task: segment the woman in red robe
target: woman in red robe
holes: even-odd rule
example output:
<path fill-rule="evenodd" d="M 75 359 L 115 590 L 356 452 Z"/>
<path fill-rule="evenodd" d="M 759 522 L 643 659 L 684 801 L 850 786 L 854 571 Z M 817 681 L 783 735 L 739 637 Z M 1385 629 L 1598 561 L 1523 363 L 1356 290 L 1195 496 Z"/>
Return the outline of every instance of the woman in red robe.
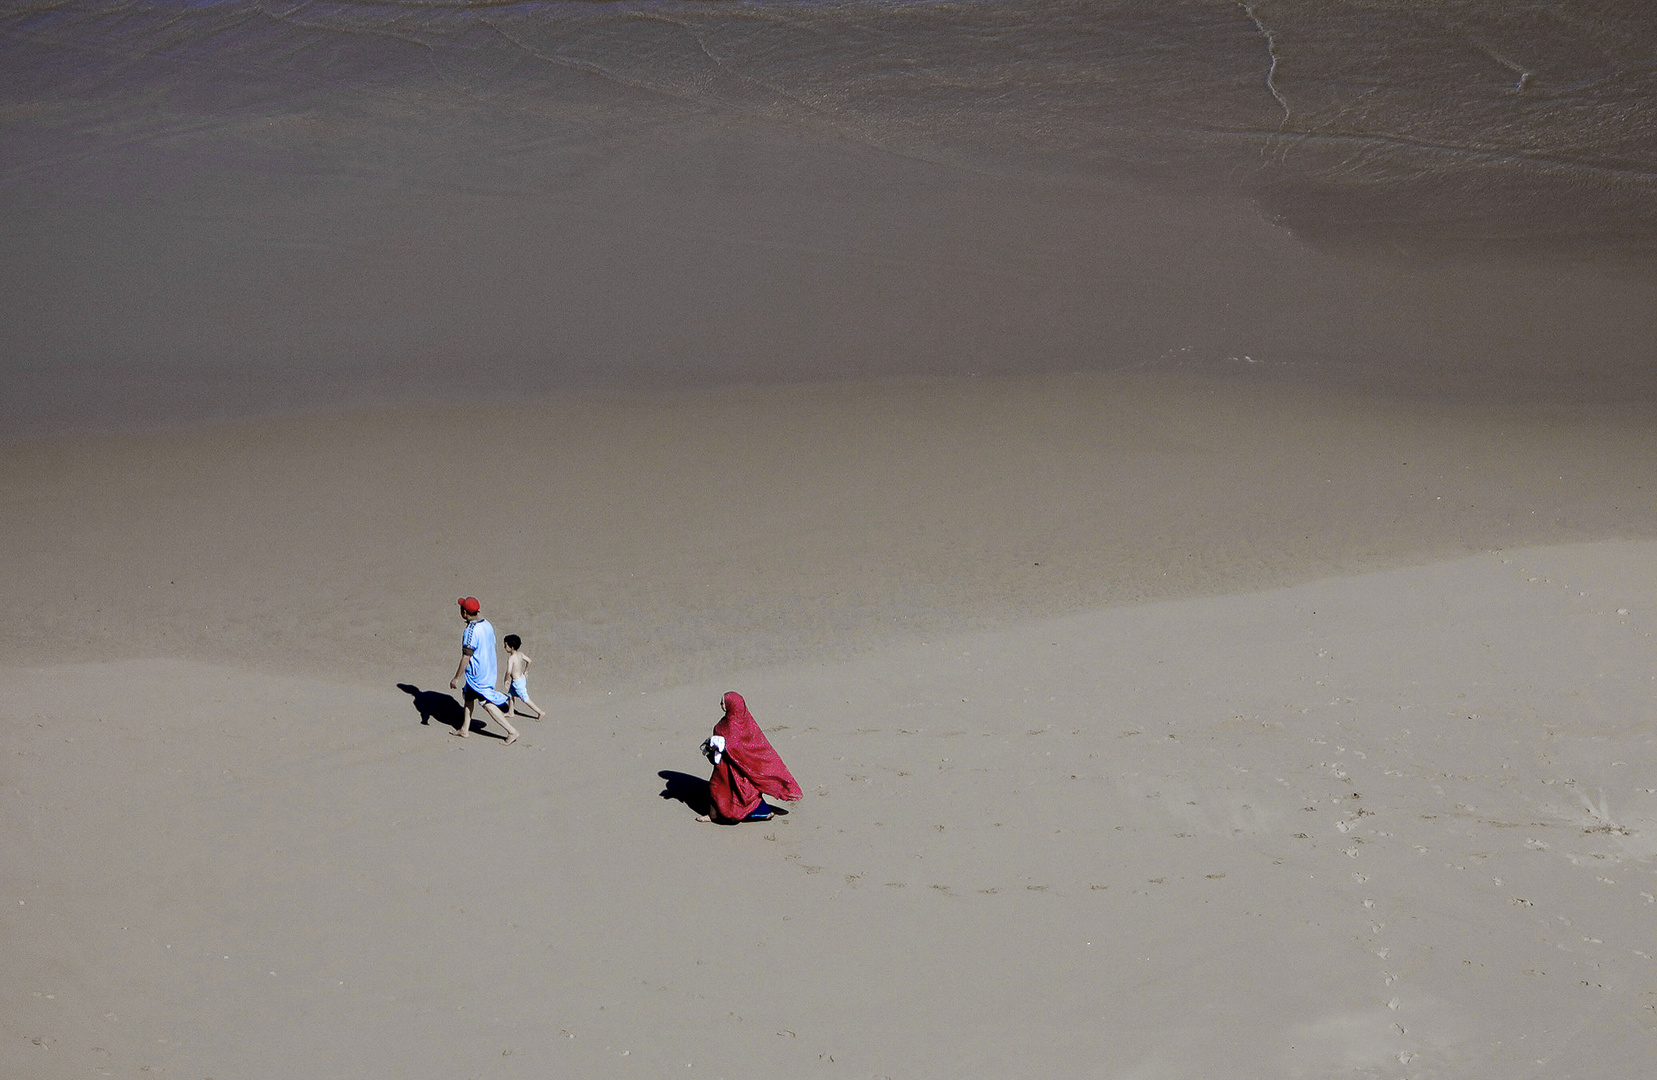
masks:
<path fill-rule="evenodd" d="M 722 699 L 724 715 L 702 747 L 715 765 L 710 779 L 711 813 L 698 819 L 734 823 L 746 820 L 768 820 L 774 809 L 765 802 L 764 795 L 791 802 L 802 798 L 802 791 L 748 710 L 743 698 L 737 692 L 727 692 Z"/>

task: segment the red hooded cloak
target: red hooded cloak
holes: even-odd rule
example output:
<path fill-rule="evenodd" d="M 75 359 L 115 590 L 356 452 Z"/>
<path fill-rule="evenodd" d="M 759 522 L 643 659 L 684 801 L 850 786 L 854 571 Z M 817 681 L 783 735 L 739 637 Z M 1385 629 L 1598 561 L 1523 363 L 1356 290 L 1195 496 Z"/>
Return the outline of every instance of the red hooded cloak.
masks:
<path fill-rule="evenodd" d="M 788 801 L 801 799 L 802 791 L 748 710 L 741 695 L 730 691 L 724 697 L 725 716 L 715 725 L 713 734 L 724 738 L 724 751 L 709 780 L 714 816 L 729 821 L 740 821 L 757 808 L 765 795 Z"/>

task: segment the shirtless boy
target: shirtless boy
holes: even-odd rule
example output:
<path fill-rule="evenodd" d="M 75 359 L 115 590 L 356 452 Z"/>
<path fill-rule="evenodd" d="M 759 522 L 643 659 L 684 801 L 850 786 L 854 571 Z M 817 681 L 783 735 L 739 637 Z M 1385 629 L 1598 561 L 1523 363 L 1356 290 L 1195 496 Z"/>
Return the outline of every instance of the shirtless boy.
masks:
<path fill-rule="evenodd" d="M 508 654 L 506 673 L 509 683 L 508 700 L 515 698 L 532 710 L 534 719 L 541 720 L 545 714 L 527 695 L 527 670 L 532 662 L 530 658 L 521 651 L 521 638 L 515 634 L 508 634 L 502 639 Z"/>

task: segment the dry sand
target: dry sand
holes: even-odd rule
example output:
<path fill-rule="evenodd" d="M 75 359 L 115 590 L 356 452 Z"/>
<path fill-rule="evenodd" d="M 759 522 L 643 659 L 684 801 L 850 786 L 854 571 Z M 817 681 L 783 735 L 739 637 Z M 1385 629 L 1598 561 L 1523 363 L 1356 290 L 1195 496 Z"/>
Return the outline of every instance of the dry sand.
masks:
<path fill-rule="evenodd" d="M 1619 1078 L 1657 1067 L 1657 514 L 1649 488 L 1657 431 L 1636 415 L 1359 400 L 1280 387 L 1081 378 L 935 381 L 554 403 L 497 415 L 384 414 L 11 446 L 4 454 L 4 570 L 15 599 L 0 687 L 7 751 L 0 777 L 0 1074 L 32 1077 L 893 1076 Z M 695 750 L 728 687 L 741 690 L 808 794 L 774 823 L 717 829 L 662 792 L 706 771 Z M 448 738 L 442 701 L 459 645 L 453 598 L 467 591 L 536 658 L 531 692 L 550 715 L 517 744 Z"/>

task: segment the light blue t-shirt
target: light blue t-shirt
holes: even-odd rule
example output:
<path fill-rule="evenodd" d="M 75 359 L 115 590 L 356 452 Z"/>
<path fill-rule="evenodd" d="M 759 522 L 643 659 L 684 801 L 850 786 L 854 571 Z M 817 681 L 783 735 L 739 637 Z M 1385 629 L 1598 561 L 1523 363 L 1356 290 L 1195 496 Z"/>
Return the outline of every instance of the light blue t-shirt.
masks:
<path fill-rule="evenodd" d="M 473 691 L 498 706 L 505 704 L 508 699 L 495 688 L 498 675 L 496 642 L 494 629 L 486 619 L 468 622 L 463 634 L 462 647 L 473 649 L 465 670 L 466 683 Z"/>

